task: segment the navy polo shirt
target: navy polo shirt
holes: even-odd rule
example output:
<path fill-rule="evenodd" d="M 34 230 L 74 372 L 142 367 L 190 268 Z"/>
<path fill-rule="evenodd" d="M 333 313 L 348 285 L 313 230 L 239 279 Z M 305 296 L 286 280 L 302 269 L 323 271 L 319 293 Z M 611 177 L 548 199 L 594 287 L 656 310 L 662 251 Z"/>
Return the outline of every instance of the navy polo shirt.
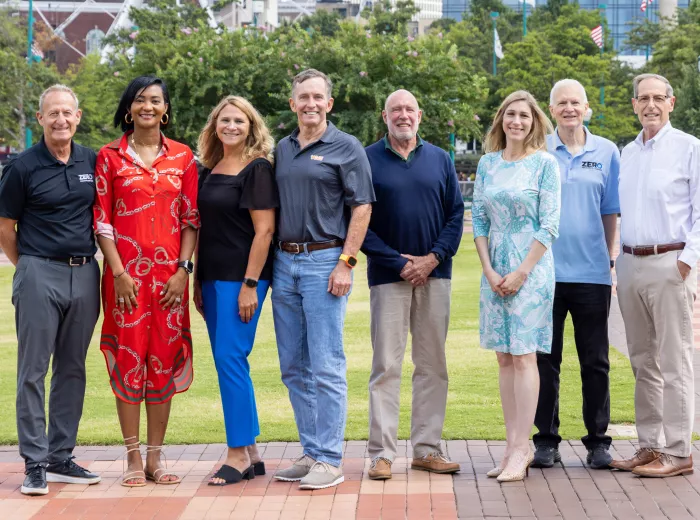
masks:
<path fill-rule="evenodd" d="M 280 200 L 278 227 L 278 239 L 287 242 L 319 242 L 346 238 L 350 217 L 350 207 L 369 204 L 375 201 L 370 166 L 363 146 L 356 138 L 338 129 L 328 121 L 328 127 L 320 139 L 302 149 L 298 140 L 299 128 L 278 143 L 275 154 L 275 172 Z"/>
<path fill-rule="evenodd" d="M 91 256 L 97 251 L 93 233 L 93 205 L 95 197 L 95 186 L 94 175 L 96 154 L 90 149 L 72 142 L 70 158 L 67 163 L 61 162 L 51 154 L 42 137 L 41 141 L 13 159 L 4 170 L 0 182 L 0 217 L 18 221 L 18 254 L 45 257 Z"/>
<path fill-rule="evenodd" d="M 620 154 L 616 145 L 607 139 L 591 134 L 585 127 L 586 143 L 582 150 L 575 156 L 569 153 L 556 131 L 547 137 L 547 150 L 558 160 L 561 176 L 561 212 L 558 238 L 552 245 L 557 282 L 611 285 L 610 259 L 601 216 L 620 213 L 618 190 Z"/>

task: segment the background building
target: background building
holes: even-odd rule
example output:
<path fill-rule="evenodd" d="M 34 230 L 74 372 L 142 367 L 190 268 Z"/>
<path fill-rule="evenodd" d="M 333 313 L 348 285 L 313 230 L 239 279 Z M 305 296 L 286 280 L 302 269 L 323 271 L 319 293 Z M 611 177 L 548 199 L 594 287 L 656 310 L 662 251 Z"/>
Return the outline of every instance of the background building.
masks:
<path fill-rule="evenodd" d="M 596 10 L 601 3 L 606 4 L 606 13 L 608 28 L 612 33 L 615 50 L 624 55 L 643 55 L 645 51 L 632 51 L 626 48 L 626 35 L 632 21 L 643 20 L 647 15 L 640 10 L 641 0 L 579 0 L 579 4 L 582 8 Z M 665 16 L 671 16 L 675 11 L 676 7 L 687 8 L 690 0 L 655 0 L 648 6 L 648 18 L 653 22 L 659 21 L 659 13 L 663 12 Z M 471 0 L 443 0 L 443 17 L 461 20 L 463 13 L 468 12 Z M 523 1 L 513 0 L 504 0 L 504 4 L 518 12 L 522 12 Z M 546 0 L 536 0 L 537 5 L 546 4 Z"/>

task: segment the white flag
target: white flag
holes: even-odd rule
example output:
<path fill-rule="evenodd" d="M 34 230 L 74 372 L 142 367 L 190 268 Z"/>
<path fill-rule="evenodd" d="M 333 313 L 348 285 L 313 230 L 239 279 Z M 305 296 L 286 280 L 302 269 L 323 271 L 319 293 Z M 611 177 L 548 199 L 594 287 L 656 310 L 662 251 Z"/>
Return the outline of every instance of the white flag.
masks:
<path fill-rule="evenodd" d="M 501 60 L 504 56 L 500 39 L 497 31 L 494 27 L 494 49 L 496 56 Z"/>

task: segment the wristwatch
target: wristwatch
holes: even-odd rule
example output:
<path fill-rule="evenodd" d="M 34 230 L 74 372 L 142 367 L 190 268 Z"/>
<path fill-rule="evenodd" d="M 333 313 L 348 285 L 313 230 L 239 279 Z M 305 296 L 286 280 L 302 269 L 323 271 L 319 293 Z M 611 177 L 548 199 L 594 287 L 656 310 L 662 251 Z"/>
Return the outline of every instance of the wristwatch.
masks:
<path fill-rule="evenodd" d="M 184 268 L 187 273 L 190 274 L 192 273 L 194 269 L 194 265 L 192 261 L 188 260 L 184 260 L 179 262 L 178 263 L 178 268 Z"/>
<path fill-rule="evenodd" d="M 344 261 L 347 266 L 352 269 L 353 268 L 357 265 L 357 259 L 356 257 L 351 255 L 341 254 L 338 259 Z"/>
<path fill-rule="evenodd" d="M 250 288 L 256 288 L 258 284 L 258 280 L 256 280 L 252 278 L 247 278 L 247 277 L 243 279 L 243 284 Z"/>
<path fill-rule="evenodd" d="M 435 256 L 438 261 L 439 265 L 440 264 L 443 262 L 443 258 L 440 254 L 435 251 L 432 251 L 432 252 Z"/>
<path fill-rule="evenodd" d="M 611 259 L 610 262 L 610 268 L 614 268 L 615 264 L 615 260 Z"/>

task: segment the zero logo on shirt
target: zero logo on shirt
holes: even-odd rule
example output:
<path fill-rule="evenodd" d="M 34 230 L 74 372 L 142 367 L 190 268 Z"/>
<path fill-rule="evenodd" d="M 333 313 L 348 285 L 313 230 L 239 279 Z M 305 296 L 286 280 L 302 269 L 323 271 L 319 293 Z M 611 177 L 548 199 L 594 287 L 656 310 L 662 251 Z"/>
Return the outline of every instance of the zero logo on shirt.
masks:
<path fill-rule="evenodd" d="M 311 160 L 317 161 L 321 161 L 323 160 L 323 156 L 315 155 L 311 155 Z"/>
<path fill-rule="evenodd" d="M 91 174 L 80 174 L 79 177 L 79 182 L 83 183 L 84 182 L 93 182 L 93 175 Z"/>
<path fill-rule="evenodd" d="M 585 169 L 592 169 L 601 170 L 602 172 L 603 167 L 602 163 L 590 162 L 581 162 L 581 167 Z"/>

